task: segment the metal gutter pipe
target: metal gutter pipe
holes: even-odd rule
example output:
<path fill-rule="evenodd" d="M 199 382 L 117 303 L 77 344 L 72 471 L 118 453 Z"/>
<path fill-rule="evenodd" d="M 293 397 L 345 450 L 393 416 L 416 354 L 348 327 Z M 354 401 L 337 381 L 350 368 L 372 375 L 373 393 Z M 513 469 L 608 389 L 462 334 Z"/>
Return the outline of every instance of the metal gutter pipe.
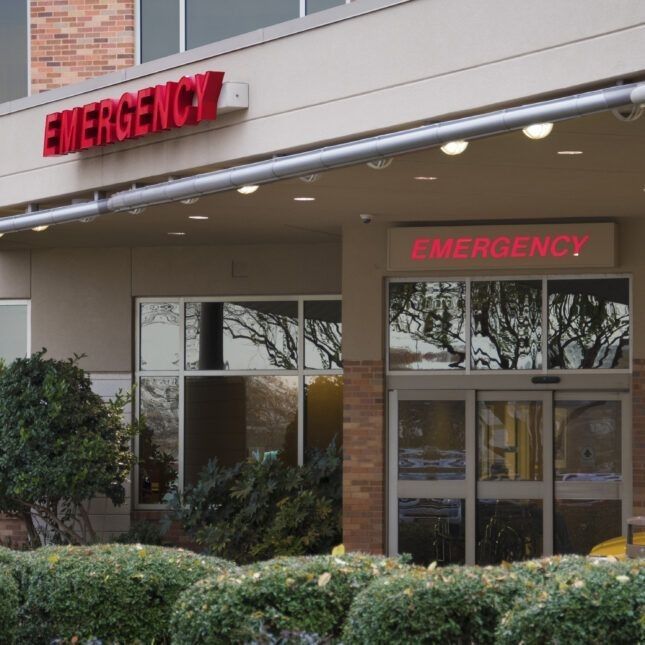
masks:
<path fill-rule="evenodd" d="M 560 121 L 610 110 L 627 105 L 645 103 L 645 82 L 612 86 L 608 88 L 462 118 L 353 141 L 240 166 L 173 180 L 117 193 L 108 198 L 21 215 L 0 218 L 0 233 L 27 230 L 40 225 L 51 225 L 91 218 L 111 212 L 121 212 L 235 189 L 245 185 L 263 184 L 436 147 L 455 140 L 471 140 L 521 129 L 535 123 Z"/>

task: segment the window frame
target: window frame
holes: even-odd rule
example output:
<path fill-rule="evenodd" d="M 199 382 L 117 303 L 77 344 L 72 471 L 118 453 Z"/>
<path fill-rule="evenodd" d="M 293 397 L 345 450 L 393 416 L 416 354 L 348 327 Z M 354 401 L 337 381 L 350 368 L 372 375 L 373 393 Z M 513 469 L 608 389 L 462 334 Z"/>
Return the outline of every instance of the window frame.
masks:
<path fill-rule="evenodd" d="M 5 306 L 27 306 L 27 324 L 26 335 L 27 339 L 26 356 L 27 357 L 31 356 L 32 350 L 31 346 L 32 344 L 32 332 L 31 309 L 31 300 L 27 299 L 0 299 L 0 307 Z"/>
<path fill-rule="evenodd" d="M 385 336 L 385 355 L 386 375 L 391 376 L 446 376 L 450 378 L 478 375 L 488 376 L 518 374 L 529 376 L 588 374 L 631 374 L 633 370 L 633 343 L 634 323 L 633 274 L 576 274 L 543 274 L 533 275 L 529 274 L 509 275 L 456 276 L 448 275 L 394 277 L 387 279 L 386 287 L 385 308 L 386 331 Z M 548 368 L 548 282 L 558 280 L 599 280 L 602 279 L 628 279 L 629 304 L 630 348 L 628 368 L 567 369 Z M 464 326 L 466 359 L 464 369 L 425 369 L 394 370 L 390 369 L 390 285 L 394 283 L 409 283 L 413 282 L 464 282 L 466 293 L 465 301 L 466 305 Z M 491 369 L 476 369 L 471 364 L 471 334 L 472 318 L 470 285 L 474 282 L 515 281 L 526 281 L 529 280 L 542 281 L 542 337 L 541 341 L 542 361 L 542 369 L 519 369 L 513 370 Z"/>
<path fill-rule="evenodd" d="M 142 46 L 142 26 L 141 17 L 142 13 L 141 4 L 142 0 L 137 0 L 135 4 L 135 65 L 142 64 L 141 56 Z M 182 53 L 187 51 L 186 42 L 187 23 L 186 22 L 186 0 L 177 0 L 179 13 L 178 25 L 179 29 L 179 49 L 177 53 Z M 299 0 L 299 15 L 293 18 L 295 20 L 312 14 L 307 13 L 306 5 L 308 0 Z M 354 0 L 343 0 L 343 4 L 349 4 Z M 217 40 L 212 42 L 218 42 Z"/>
<path fill-rule="evenodd" d="M 302 465 L 304 461 L 305 402 L 304 395 L 305 378 L 313 376 L 343 375 L 343 369 L 304 369 L 304 303 L 308 301 L 342 301 L 342 296 L 339 294 L 317 295 L 274 295 L 199 297 L 138 297 L 134 299 L 135 311 L 135 330 L 133 382 L 135 386 L 134 408 L 133 412 L 134 418 L 139 418 L 141 405 L 139 384 L 142 377 L 177 377 L 179 382 L 178 417 L 178 490 L 184 490 L 184 456 L 185 378 L 193 376 L 261 376 L 265 375 L 296 376 L 298 380 L 298 464 Z M 204 370 L 186 370 L 185 357 L 185 336 L 186 324 L 185 307 L 186 303 L 219 302 L 227 303 L 248 302 L 268 302 L 266 301 L 298 302 L 298 360 L 297 369 Z M 177 370 L 142 370 L 140 362 L 141 342 L 141 303 L 177 303 L 179 307 L 179 363 Z M 136 463 L 133 474 L 133 489 L 134 509 L 150 510 L 163 510 L 167 508 L 167 504 L 159 503 L 153 504 L 140 502 L 139 464 Z M 139 436 L 134 440 L 135 454 L 139 457 Z"/>

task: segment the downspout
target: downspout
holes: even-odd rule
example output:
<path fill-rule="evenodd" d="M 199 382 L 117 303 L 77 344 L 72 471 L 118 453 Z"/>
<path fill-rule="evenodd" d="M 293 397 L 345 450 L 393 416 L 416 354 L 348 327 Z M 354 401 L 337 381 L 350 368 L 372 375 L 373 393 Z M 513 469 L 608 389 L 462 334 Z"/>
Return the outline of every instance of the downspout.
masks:
<path fill-rule="evenodd" d="M 545 101 L 367 138 L 236 167 L 169 181 L 117 193 L 108 198 L 26 214 L 0 218 L 0 233 L 20 231 L 43 225 L 52 225 L 93 218 L 111 212 L 119 212 L 232 190 L 245 185 L 263 184 L 436 147 L 453 140 L 471 140 L 521 129 L 535 123 L 560 121 L 610 110 L 630 104 L 645 104 L 645 82 L 616 86 Z"/>

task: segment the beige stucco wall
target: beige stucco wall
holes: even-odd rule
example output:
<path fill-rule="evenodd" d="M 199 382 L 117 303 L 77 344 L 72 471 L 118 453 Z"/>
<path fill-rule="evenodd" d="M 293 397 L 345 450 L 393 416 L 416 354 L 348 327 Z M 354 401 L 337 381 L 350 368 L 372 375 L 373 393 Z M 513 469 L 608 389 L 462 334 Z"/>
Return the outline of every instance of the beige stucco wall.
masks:
<path fill-rule="evenodd" d="M 357 225 L 345 227 L 343 234 L 343 352 L 345 360 L 380 360 L 384 357 L 386 317 L 385 282 L 387 277 L 495 275 L 530 275 L 531 271 L 523 270 L 457 271 L 401 273 L 387 271 L 387 226 L 373 223 L 368 225 Z M 608 270 L 586 269 L 562 271 L 563 274 L 627 274 L 633 276 L 633 313 L 632 346 L 633 358 L 645 358 L 645 255 L 642 250 L 642 241 L 645 237 L 645 220 L 625 219 L 616 219 L 618 243 L 616 267 Z M 541 274 L 558 273 L 551 270 L 536 272 Z"/>
<path fill-rule="evenodd" d="M 129 373 L 132 368 L 133 336 L 133 298 L 139 296 L 194 296 L 316 294 L 338 294 L 341 288 L 341 250 L 338 244 L 152 248 L 58 249 L 0 253 L 0 298 L 32 298 L 32 350 L 47 347 L 49 355 L 64 359 L 75 353 L 87 355 L 80 364 L 90 372 Z"/>
<path fill-rule="evenodd" d="M 184 172 L 215 164 L 229 165 L 248 157 L 265 156 L 296 147 L 311 147 L 325 141 L 437 119 L 446 115 L 478 110 L 575 88 L 643 75 L 642 44 L 645 40 L 645 4 L 640 0 L 609 2 L 605 0 L 545 0 L 538 6 L 527 0 L 413 0 L 295 34 L 289 22 L 162 61 L 155 61 L 124 75 L 132 80 L 101 88 L 101 78 L 79 86 L 78 95 L 23 110 L 17 101 L 13 111 L 0 116 L 0 141 L 13 154 L 0 156 L 0 206 L 24 203 L 127 182 L 146 177 Z M 224 70 L 227 80 L 250 83 L 250 106 L 247 112 L 224 114 L 214 123 L 84 153 L 48 159 L 41 157 L 44 117 L 48 113 L 149 86 L 210 69 Z M 373 0 L 360 0 L 337 11 L 343 15 L 374 5 Z M 322 19 L 310 15 L 300 24 L 314 26 Z"/>

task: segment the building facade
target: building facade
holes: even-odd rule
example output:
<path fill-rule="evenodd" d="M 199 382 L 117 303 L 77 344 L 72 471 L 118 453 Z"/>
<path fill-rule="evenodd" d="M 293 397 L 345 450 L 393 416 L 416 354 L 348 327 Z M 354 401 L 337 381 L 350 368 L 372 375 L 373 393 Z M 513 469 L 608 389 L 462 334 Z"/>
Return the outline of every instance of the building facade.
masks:
<path fill-rule="evenodd" d="M 189 0 L 10 0 L 0 10 L 3 56 L 0 84 L 0 352 L 5 361 L 44 347 L 56 358 L 79 354 L 102 396 L 137 385 L 133 414 L 146 413 L 152 433 L 137 442 L 140 460 L 126 505 L 116 508 L 99 499 L 91 507 L 96 527 L 106 539 L 126 530 L 133 519 L 158 518 L 169 485 L 191 485 L 210 457 L 227 464 L 276 452 L 291 463 L 302 463 L 309 448 L 343 441 L 343 531 L 346 547 L 374 552 L 411 552 L 419 562 L 493 562 L 552 553 L 581 552 L 624 531 L 627 517 L 645 512 L 645 332 L 643 187 L 645 120 L 641 118 L 645 8 L 636 0 L 609 5 L 601 0 L 541 3 L 463 0 L 281 0 L 275 3 Z M 1 519 L 0 536 L 20 539 L 18 523 Z M 521 131 L 547 113 L 553 126 Z"/>

